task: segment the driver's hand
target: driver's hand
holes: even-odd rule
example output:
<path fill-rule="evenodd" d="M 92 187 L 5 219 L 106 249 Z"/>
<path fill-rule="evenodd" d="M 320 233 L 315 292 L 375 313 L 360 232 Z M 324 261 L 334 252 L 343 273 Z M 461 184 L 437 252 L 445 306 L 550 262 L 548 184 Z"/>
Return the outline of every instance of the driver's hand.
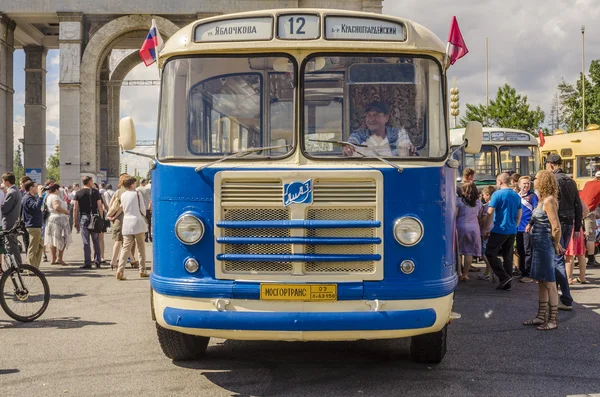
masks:
<path fill-rule="evenodd" d="M 345 156 L 353 156 L 355 152 L 355 148 L 353 146 L 347 145 L 345 146 L 344 146 L 342 151 Z"/>

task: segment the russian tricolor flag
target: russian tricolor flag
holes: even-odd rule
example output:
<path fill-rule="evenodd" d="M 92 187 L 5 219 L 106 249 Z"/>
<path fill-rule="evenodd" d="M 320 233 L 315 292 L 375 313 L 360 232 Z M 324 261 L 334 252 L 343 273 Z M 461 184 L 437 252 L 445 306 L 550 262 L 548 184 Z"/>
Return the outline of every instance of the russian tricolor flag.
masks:
<path fill-rule="evenodd" d="M 157 59 L 157 54 L 162 50 L 164 43 L 161 37 L 156 25 L 156 21 L 152 18 L 152 25 L 150 30 L 139 52 L 140 57 L 146 66 L 153 64 Z"/>

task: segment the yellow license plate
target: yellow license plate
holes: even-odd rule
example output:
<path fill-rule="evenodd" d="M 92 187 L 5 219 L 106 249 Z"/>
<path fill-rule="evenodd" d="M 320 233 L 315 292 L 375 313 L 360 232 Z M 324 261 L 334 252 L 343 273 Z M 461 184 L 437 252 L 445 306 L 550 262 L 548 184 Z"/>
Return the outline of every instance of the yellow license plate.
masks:
<path fill-rule="evenodd" d="M 337 284 L 276 284 L 268 283 L 260 285 L 260 300 L 266 300 L 289 301 L 337 301 Z"/>

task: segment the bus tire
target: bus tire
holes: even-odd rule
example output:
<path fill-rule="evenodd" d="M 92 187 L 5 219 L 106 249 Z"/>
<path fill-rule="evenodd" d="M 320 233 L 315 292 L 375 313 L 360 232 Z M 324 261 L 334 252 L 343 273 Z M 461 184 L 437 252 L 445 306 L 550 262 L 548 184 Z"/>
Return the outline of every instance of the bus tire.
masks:
<path fill-rule="evenodd" d="M 202 357 L 206 351 L 210 338 L 206 337 L 185 334 L 161 327 L 159 324 L 156 324 L 157 333 L 159 342 L 164 354 L 169 358 L 173 360 L 180 361 L 196 360 Z"/>
<path fill-rule="evenodd" d="M 413 361 L 423 363 L 440 363 L 443 359 L 446 353 L 447 345 L 447 324 L 443 329 L 438 332 L 414 336 L 411 339 L 410 350 Z"/>

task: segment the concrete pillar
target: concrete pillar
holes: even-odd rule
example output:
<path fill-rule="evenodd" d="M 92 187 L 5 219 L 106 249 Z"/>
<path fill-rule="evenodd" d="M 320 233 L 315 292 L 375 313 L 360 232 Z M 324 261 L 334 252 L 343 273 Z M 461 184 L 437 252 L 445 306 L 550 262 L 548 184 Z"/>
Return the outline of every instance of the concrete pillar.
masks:
<path fill-rule="evenodd" d="M 0 175 L 9 170 L 13 169 L 14 136 L 13 127 L 13 115 L 14 105 L 13 98 L 14 94 L 13 83 L 13 64 L 14 42 L 14 31 L 17 24 L 5 15 L 0 13 Z"/>
<path fill-rule="evenodd" d="M 25 120 L 23 153 L 24 151 L 24 169 L 41 169 L 41 180 L 45 181 L 46 169 L 46 61 L 47 48 L 40 46 L 24 46 L 25 58 Z"/>
<path fill-rule="evenodd" d="M 80 181 L 81 158 L 80 153 L 80 88 L 81 60 L 83 37 L 83 15 L 79 13 L 58 13 L 59 21 L 60 76 L 59 84 L 60 130 L 60 164 L 61 184 L 68 185 Z"/>
<path fill-rule="evenodd" d="M 108 124 L 109 120 L 108 111 L 108 84 L 110 76 L 110 69 L 109 65 L 110 55 L 110 51 L 102 65 L 100 73 L 99 97 L 99 103 L 97 120 L 98 124 L 97 131 L 99 132 L 99 136 L 97 140 L 97 155 L 96 157 L 99 161 L 98 170 L 106 169 L 108 173 L 108 139 L 109 129 Z"/>

